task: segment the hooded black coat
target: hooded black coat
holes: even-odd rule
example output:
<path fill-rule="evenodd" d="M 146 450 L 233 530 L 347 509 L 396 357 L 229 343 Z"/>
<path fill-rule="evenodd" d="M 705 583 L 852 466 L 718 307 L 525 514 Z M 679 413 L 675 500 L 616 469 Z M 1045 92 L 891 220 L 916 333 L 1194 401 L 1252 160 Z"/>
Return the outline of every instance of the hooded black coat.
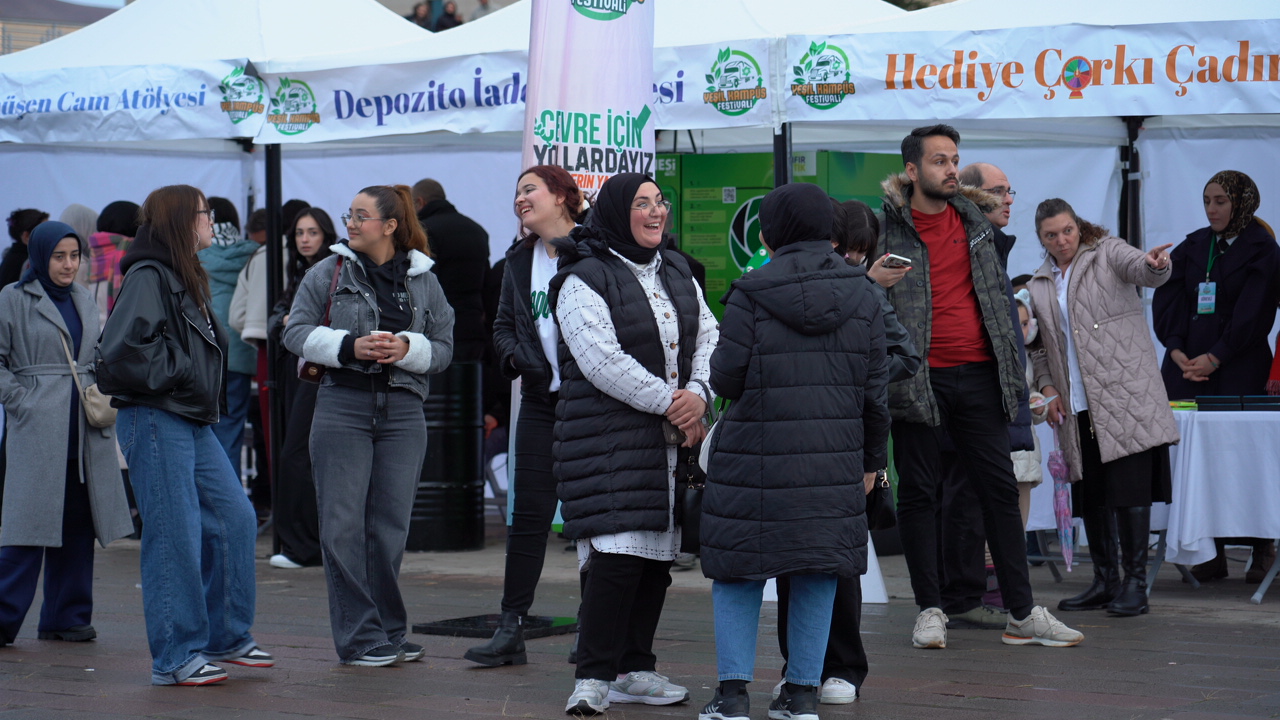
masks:
<path fill-rule="evenodd" d="M 711 579 L 759 579 L 800 574 L 829 573 L 848 578 L 866 572 L 865 493 L 862 482 L 864 468 L 884 468 L 890 423 L 887 401 L 888 364 L 882 310 L 874 289 L 862 278 L 866 270 L 849 267 L 825 239 L 787 244 L 776 252 L 771 262 L 734 282 L 727 296 L 719 343 L 711 359 L 711 383 L 717 395 L 734 400 L 714 435 L 701 521 L 702 568 Z"/>

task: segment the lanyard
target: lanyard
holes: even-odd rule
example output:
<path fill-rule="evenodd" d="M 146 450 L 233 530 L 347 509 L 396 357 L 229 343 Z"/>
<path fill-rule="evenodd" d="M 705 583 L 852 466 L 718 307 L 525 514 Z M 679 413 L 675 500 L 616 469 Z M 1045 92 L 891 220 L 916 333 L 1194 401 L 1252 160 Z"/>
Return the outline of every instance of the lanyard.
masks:
<path fill-rule="evenodd" d="M 1216 258 L 1221 256 L 1225 251 L 1221 252 L 1217 252 L 1219 239 L 1215 232 L 1211 236 L 1211 243 L 1208 262 L 1206 272 L 1206 277 L 1205 282 L 1210 282 L 1210 274 Z"/>

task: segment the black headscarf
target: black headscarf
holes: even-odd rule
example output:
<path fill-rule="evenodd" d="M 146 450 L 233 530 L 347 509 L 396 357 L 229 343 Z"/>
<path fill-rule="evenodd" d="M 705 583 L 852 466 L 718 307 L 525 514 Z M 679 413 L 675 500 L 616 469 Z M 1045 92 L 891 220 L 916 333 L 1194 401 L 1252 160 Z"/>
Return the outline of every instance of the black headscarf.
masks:
<path fill-rule="evenodd" d="M 835 214 L 831 199 L 818 185 L 807 183 L 792 183 L 773 190 L 763 198 L 759 215 L 761 230 L 766 246 L 775 251 L 789 244 L 806 241 L 831 240 Z"/>
<path fill-rule="evenodd" d="M 585 226 L 588 232 L 604 240 L 610 248 L 630 261 L 643 265 L 652 261 L 659 248 L 644 248 L 638 244 L 631 230 L 631 207 L 638 189 L 645 183 L 657 184 L 650 176 L 638 173 L 622 173 L 609 178 L 603 185 L 595 201 L 591 215 Z"/>
<path fill-rule="evenodd" d="M 74 237 L 83 246 L 83 242 L 69 224 L 57 221 L 46 221 L 37 226 L 31 233 L 28 245 L 30 256 L 30 265 L 18 284 L 24 284 L 32 280 L 38 280 L 47 294 L 55 303 L 68 300 L 72 290 L 71 286 L 60 286 L 53 282 L 49 273 L 49 262 L 58 244 L 67 237 Z"/>

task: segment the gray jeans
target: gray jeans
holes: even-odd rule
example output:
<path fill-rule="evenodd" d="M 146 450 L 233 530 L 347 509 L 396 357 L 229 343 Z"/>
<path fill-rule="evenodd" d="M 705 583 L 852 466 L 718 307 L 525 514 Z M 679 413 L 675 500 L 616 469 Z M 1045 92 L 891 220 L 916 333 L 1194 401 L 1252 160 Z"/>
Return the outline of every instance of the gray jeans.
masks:
<path fill-rule="evenodd" d="M 383 644 L 399 645 L 405 639 L 407 616 L 398 584 L 398 572 L 404 552 L 413 500 L 426 450 L 426 427 L 422 400 L 412 392 L 398 390 L 382 393 L 333 385 L 327 382 L 319 388 L 310 444 L 319 513 L 321 544 L 328 587 L 332 632 L 339 659 L 346 663 Z"/>

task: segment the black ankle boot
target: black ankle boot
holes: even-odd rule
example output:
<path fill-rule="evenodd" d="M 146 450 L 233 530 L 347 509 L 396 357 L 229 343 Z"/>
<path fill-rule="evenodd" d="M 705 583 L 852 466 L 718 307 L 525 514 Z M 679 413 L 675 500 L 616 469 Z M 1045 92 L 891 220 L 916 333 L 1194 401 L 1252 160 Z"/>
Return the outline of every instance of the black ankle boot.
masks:
<path fill-rule="evenodd" d="M 1116 514 L 1111 508 L 1086 508 L 1083 512 L 1083 522 L 1089 542 L 1089 549 L 1094 571 L 1093 581 L 1089 588 L 1077 595 L 1060 601 L 1057 608 L 1062 611 L 1081 611 L 1103 609 L 1120 594 L 1119 553 L 1116 536 Z"/>
<path fill-rule="evenodd" d="M 1125 573 L 1125 579 L 1121 593 L 1107 608 L 1109 613 L 1121 616 L 1135 616 L 1147 613 L 1149 609 L 1147 591 L 1147 565 L 1150 528 L 1150 506 L 1119 508 L 1115 510 Z"/>
<path fill-rule="evenodd" d="M 503 612 L 501 619 L 501 624 L 491 640 L 487 644 L 471 648 L 465 653 L 464 658 L 482 666 L 495 667 L 507 664 L 522 665 L 527 663 L 527 658 L 523 634 L 523 615 L 513 612 Z"/>

